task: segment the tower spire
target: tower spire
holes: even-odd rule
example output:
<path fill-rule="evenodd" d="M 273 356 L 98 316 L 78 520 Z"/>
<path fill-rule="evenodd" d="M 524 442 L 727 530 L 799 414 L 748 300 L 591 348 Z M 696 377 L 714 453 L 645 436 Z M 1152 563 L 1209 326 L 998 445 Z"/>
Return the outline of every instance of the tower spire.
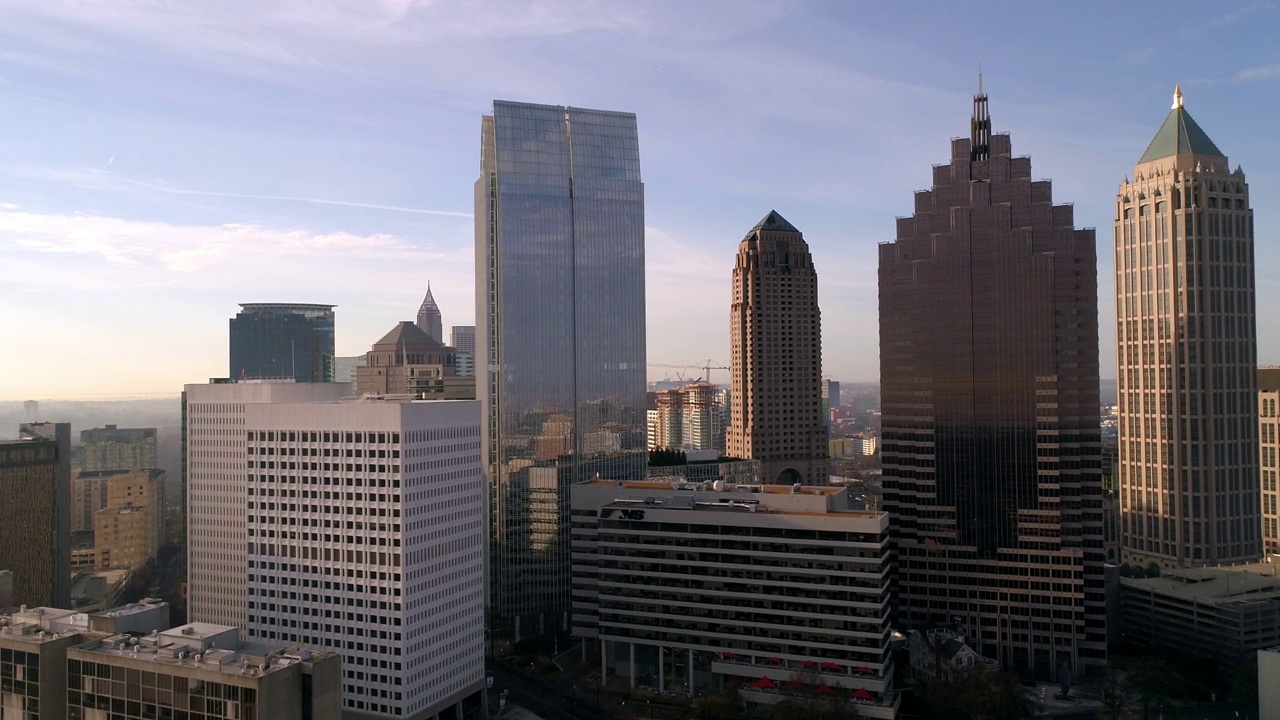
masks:
<path fill-rule="evenodd" d="M 1178 109 L 1183 107 L 1183 96 L 1180 89 L 1180 85 L 1176 85 L 1175 88 L 1173 104 L 1171 109 Z"/>
<path fill-rule="evenodd" d="M 971 123 L 971 161 L 984 160 L 989 159 L 989 149 L 991 129 L 991 124 L 988 107 L 988 99 L 983 87 L 983 75 L 979 68 L 978 87 L 978 93 L 974 97 L 974 105 Z"/>

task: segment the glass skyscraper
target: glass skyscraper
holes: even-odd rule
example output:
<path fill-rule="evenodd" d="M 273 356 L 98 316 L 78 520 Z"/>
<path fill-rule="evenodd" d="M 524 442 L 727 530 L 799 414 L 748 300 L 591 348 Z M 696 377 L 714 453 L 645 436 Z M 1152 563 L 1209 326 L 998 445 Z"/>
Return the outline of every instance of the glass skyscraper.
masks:
<path fill-rule="evenodd" d="M 477 275 L 476 386 L 484 414 L 483 448 L 490 495 L 489 617 L 493 632 L 513 638 L 567 631 L 570 589 L 569 484 L 589 478 L 644 478 L 646 464 L 644 205 L 635 114 L 499 101 L 482 121 L 482 170 L 475 187 Z"/>
<path fill-rule="evenodd" d="M 293 379 L 298 382 L 332 382 L 334 378 L 335 352 L 334 314 L 332 305 L 303 304 L 241 303 L 241 310 L 230 322 L 229 377 L 234 380 L 261 379 Z"/>

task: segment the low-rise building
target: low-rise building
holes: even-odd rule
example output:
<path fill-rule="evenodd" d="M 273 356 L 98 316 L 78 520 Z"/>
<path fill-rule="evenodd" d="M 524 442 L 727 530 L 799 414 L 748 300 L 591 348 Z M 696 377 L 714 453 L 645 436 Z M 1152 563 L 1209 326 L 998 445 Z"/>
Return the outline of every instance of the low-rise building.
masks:
<path fill-rule="evenodd" d="M 1121 578 L 1121 612 L 1124 639 L 1207 659 L 1225 665 L 1237 664 L 1255 650 L 1280 645 L 1280 577 L 1269 574 L 1276 569 L 1266 562 L 1251 566 L 1171 570 L 1156 578 Z"/>
<path fill-rule="evenodd" d="M 115 717 L 144 718 L 233 718 L 244 720 L 340 720 L 341 661 L 338 654 L 310 649 L 239 642 L 237 627 L 194 623 L 144 635 L 122 632 L 96 637 L 68 648 L 65 673 L 68 720 L 104 720 Z"/>
<path fill-rule="evenodd" d="M 738 688 L 746 701 L 768 705 L 819 695 L 854 702 L 861 717 L 894 718 L 900 701 L 892 689 L 893 667 L 890 653 L 887 517 L 882 513 L 852 512 L 841 488 L 726 483 L 722 480 L 708 483 L 588 481 L 571 487 L 574 634 L 599 647 L 602 676 L 623 675 L 633 687 L 642 682 L 661 691 Z"/>
<path fill-rule="evenodd" d="M 0 613 L 0 718 L 26 720 L 106 720 L 110 718 L 215 718 L 303 720 L 338 720 L 340 716 L 340 660 L 336 654 L 298 648 L 240 643 L 236 627 L 195 623 L 168 630 L 169 608 L 165 602 L 148 600 L 94 613 L 51 608 L 21 608 Z"/>
<path fill-rule="evenodd" d="M 1280 645 L 1258 651 L 1258 658 L 1259 718 L 1280 718 Z"/>
<path fill-rule="evenodd" d="M 1000 670 L 1000 661 L 981 655 L 971 646 L 965 633 L 957 626 L 941 626 L 910 631 L 907 640 L 907 647 L 912 678 L 926 684 L 936 681 L 951 681 L 974 672 Z"/>

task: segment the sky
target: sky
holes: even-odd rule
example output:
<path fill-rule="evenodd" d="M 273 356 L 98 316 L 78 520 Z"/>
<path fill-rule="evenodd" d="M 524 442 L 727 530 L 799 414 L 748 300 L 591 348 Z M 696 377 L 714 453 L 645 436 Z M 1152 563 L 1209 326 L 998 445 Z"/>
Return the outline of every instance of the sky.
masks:
<path fill-rule="evenodd" d="M 395 0 L 0 0 L 0 400 L 177 395 L 183 384 L 227 375 L 227 322 L 242 302 L 309 302 L 337 304 L 337 355 L 359 355 L 400 320 L 412 320 L 429 281 L 448 327 L 474 321 L 472 187 L 479 170 L 480 118 L 497 98 L 637 113 L 645 187 L 648 354 L 650 364 L 727 365 L 731 272 L 739 240 L 773 208 L 804 232 L 818 269 L 825 375 L 848 382 L 878 380 L 876 244 L 894 240 L 895 217 L 911 214 L 914 192 L 930 186 L 932 165 L 948 162 L 950 137 L 966 136 L 980 66 L 996 132 L 1010 132 L 1015 155 L 1031 155 L 1033 177 L 1052 180 L 1055 202 L 1074 204 L 1077 225 L 1098 228 L 1102 378 L 1115 377 L 1111 228 L 1115 193 L 1169 111 L 1174 85 L 1181 83 L 1187 110 L 1248 178 L 1255 215 L 1260 363 L 1280 364 L 1280 43 L 1280 9 L 1275 2 L 822 2 L 537 0 L 526 2 Z M 651 380 L 682 371 L 654 367 Z"/>

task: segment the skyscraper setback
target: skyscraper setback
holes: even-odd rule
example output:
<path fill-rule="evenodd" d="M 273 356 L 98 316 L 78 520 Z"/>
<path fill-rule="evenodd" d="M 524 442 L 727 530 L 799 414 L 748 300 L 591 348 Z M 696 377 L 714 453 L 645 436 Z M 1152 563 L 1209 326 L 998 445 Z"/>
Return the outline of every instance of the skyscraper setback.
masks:
<path fill-rule="evenodd" d="M 827 484 L 827 434 L 822 417 L 821 319 L 817 298 L 817 276 L 807 244 L 798 230 L 775 211 L 771 211 L 741 240 L 733 273 L 733 300 L 731 310 L 731 422 L 726 434 L 727 455 L 761 461 L 761 478 L 768 483 Z"/>
<path fill-rule="evenodd" d="M 636 119 L 634 114 L 496 101 L 491 116 L 483 117 L 481 175 L 475 186 L 477 297 L 476 357 L 477 391 L 484 411 L 483 453 L 490 496 L 489 623 L 498 634 L 526 635 L 569 629 L 569 484 L 585 478 L 642 478 L 646 468 L 645 365 L 644 198 L 640 173 Z"/>
<path fill-rule="evenodd" d="M 1245 177 L 1239 166 L 1231 171 L 1227 158 L 1185 110 L 1180 90 L 1175 90 L 1174 105 L 1133 172 L 1117 189 L 1114 227 L 1118 356 L 1119 484 L 1122 561 L 1171 567 L 1256 560 L 1262 553 L 1260 506 L 1253 217 Z"/>
<path fill-rule="evenodd" d="M 987 96 L 980 91 L 975 98 L 970 138 L 953 139 L 950 162 L 933 168 L 933 188 L 915 193 L 914 215 L 897 219 L 897 240 L 881 245 L 879 267 L 884 496 L 897 563 L 893 584 L 900 627 L 906 629 L 959 621 L 985 654 L 1048 678 L 1064 663 L 1078 675 L 1084 666 L 1106 663 L 1101 504 L 1096 246 L 1093 230 L 1075 230 L 1071 206 L 1052 204 L 1050 182 L 1032 180 L 1029 157 L 1013 157 L 1008 134 L 992 135 Z"/>
<path fill-rule="evenodd" d="M 229 322 L 229 377 L 234 380 L 269 379 L 293 379 L 299 382 L 332 382 L 334 377 L 335 355 L 334 314 L 332 305 L 285 303 L 244 303 L 240 312 Z"/>

